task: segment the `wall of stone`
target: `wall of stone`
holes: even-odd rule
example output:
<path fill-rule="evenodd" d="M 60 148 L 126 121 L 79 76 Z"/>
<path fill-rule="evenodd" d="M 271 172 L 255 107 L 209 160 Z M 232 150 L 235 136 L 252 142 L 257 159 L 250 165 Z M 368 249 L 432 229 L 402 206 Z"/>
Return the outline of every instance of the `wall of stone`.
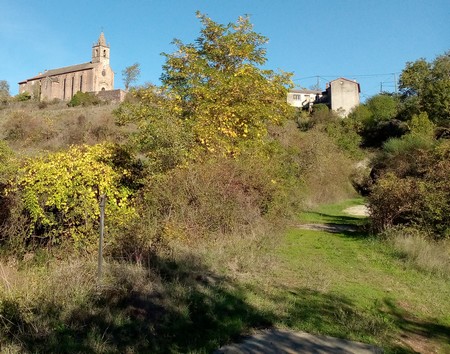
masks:
<path fill-rule="evenodd" d="M 95 92 L 98 98 L 102 99 L 102 100 L 110 102 L 121 102 L 125 99 L 126 93 L 126 92 L 120 89 L 115 89 L 117 90 L 108 90 Z"/>

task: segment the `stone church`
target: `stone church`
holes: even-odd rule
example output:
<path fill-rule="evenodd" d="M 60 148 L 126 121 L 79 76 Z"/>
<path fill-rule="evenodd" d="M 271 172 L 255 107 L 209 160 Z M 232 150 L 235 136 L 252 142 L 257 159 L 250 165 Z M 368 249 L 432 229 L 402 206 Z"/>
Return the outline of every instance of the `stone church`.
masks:
<path fill-rule="evenodd" d="M 106 42 L 103 32 L 101 32 L 97 42 L 93 44 L 92 51 L 92 60 L 87 63 L 69 66 L 45 71 L 34 77 L 25 80 L 19 83 L 19 93 L 27 92 L 35 98 L 48 101 L 55 99 L 59 99 L 65 101 L 70 100 L 78 91 L 98 93 L 99 96 L 121 90 L 114 90 L 114 73 L 110 66 L 110 47 Z"/>

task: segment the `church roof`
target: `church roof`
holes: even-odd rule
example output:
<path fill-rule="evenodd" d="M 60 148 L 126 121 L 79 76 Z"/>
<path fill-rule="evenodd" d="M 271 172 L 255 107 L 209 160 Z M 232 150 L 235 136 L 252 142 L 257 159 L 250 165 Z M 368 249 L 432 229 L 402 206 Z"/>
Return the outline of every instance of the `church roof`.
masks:
<path fill-rule="evenodd" d="M 69 73 L 91 69 L 95 67 L 95 64 L 94 64 L 90 62 L 87 63 L 79 64 L 60 68 L 48 70 L 43 73 L 31 78 L 25 80 L 21 82 L 18 84 L 25 83 L 28 81 L 31 81 L 40 79 L 53 76 Z"/>
<path fill-rule="evenodd" d="M 106 46 L 106 40 L 103 32 L 101 32 L 101 33 L 98 40 L 98 45 L 105 46 Z"/>

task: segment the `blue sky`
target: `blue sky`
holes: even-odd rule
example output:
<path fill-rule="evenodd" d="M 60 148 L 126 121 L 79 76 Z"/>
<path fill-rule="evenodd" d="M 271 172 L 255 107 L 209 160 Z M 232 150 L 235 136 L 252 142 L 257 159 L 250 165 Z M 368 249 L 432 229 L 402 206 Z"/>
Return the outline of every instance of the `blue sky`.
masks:
<path fill-rule="evenodd" d="M 0 80 L 8 80 L 13 95 L 17 94 L 19 81 L 33 76 L 45 70 L 87 62 L 91 60 L 91 48 L 102 30 L 111 47 L 111 65 L 116 74 L 115 88 L 123 88 L 121 71 L 137 61 L 141 66 L 140 84 L 150 82 L 158 85 L 164 59 L 159 53 L 175 51 L 171 41 L 175 38 L 191 43 L 199 35 L 200 25 L 194 13 L 198 10 L 220 23 L 234 22 L 240 15 L 249 14 L 255 31 L 269 38 L 266 68 L 293 72 L 295 85 L 309 88 L 318 81 L 323 89 L 326 82 L 340 76 L 360 81 L 363 99 L 379 93 L 381 81 L 384 89 L 394 91 L 394 80 L 408 62 L 422 57 L 431 60 L 450 49 L 450 0 L 324 0 L 320 1 L 288 0 L 134 0 L 121 1 L 79 0 L 75 1 L 55 0 L 0 0 Z"/>

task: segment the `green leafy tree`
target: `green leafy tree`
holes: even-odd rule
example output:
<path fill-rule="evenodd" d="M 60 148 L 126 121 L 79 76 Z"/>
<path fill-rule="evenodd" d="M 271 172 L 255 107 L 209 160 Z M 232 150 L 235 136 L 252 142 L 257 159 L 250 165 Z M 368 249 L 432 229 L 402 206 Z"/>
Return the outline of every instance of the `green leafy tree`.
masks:
<path fill-rule="evenodd" d="M 126 92 L 127 91 L 128 91 L 131 84 L 137 81 L 141 73 L 140 64 L 138 63 L 134 63 L 134 64 L 125 68 L 122 72 L 123 80 Z"/>
<path fill-rule="evenodd" d="M 368 100 L 366 104 L 371 113 L 371 119 L 374 124 L 384 121 L 388 121 L 395 118 L 398 112 L 398 99 L 394 96 L 386 94 L 380 94 L 372 97 Z"/>
<path fill-rule="evenodd" d="M 363 138 L 363 145 L 368 146 L 381 146 L 383 142 L 392 137 L 400 137 L 408 131 L 407 125 L 398 119 L 399 109 L 399 97 L 388 94 L 379 94 L 368 99 L 366 103 L 359 106 L 354 109 L 349 116 L 352 121 L 355 128 Z"/>
<path fill-rule="evenodd" d="M 114 112 L 116 116 L 116 123 L 121 126 L 128 125 L 137 127 L 130 136 L 129 141 L 136 150 L 146 155 L 147 164 L 151 173 L 157 173 L 166 171 L 183 164 L 187 161 L 192 154 L 194 140 L 188 122 L 182 120 L 176 110 L 177 106 L 174 103 L 169 94 L 154 86 L 147 87 L 131 91 L 126 100 Z"/>
<path fill-rule="evenodd" d="M 431 66 L 424 58 L 420 58 L 414 62 L 407 62 L 405 68 L 400 76 L 399 81 L 399 87 L 402 93 L 407 96 L 422 96 L 424 90 L 424 86 L 426 81 L 430 74 Z"/>
<path fill-rule="evenodd" d="M 291 84 L 291 74 L 274 72 L 260 68 L 266 61 L 264 46 L 268 39 L 254 31 L 248 17 L 240 17 L 237 22 L 226 25 L 218 24 L 202 14 L 196 13 L 203 27 L 199 36 L 194 44 L 185 44 L 178 40 L 174 41 L 178 51 L 172 54 L 165 54 L 166 61 L 161 79 L 165 89 L 172 95 L 176 112 L 191 125 L 196 141 L 206 150 L 212 152 L 217 151 L 234 154 L 240 142 L 250 139 L 259 139 L 266 135 L 267 123 L 281 123 L 295 112 L 286 102 L 287 91 Z"/>
<path fill-rule="evenodd" d="M 404 96 L 404 100 L 409 110 L 416 114 L 424 110 L 433 122 L 445 126 L 450 126 L 450 52 L 447 52 L 442 55 L 438 56 L 433 62 L 429 63 L 424 59 L 420 59 L 414 62 L 408 62 L 400 77 L 399 86 Z"/>

